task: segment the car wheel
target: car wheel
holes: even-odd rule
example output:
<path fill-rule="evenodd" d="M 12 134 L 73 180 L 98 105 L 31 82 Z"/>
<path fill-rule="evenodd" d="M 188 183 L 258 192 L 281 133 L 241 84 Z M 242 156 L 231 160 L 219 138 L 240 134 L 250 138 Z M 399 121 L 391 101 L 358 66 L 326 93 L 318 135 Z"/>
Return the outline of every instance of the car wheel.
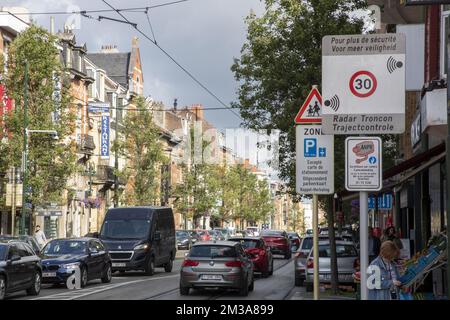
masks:
<path fill-rule="evenodd" d="M 88 281 L 88 273 L 87 268 L 83 267 L 81 269 L 81 288 L 83 288 L 87 285 Z"/>
<path fill-rule="evenodd" d="M 164 265 L 165 272 L 170 273 L 172 271 L 173 267 L 173 260 L 174 259 L 170 258 L 169 262 Z"/>
<path fill-rule="evenodd" d="M 180 291 L 180 295 L 185 296 L 189 295 L 190 288 L 189 287 L 185 287 L 180 284 L 179 291 Z"/>
<path fill-rule="evenodd" d="M 306 286 L 306 291 L 309 292 L 313 292 L 313 284 L 311 283 L 307 283 Z"/>
<path fill-rule="evenodd" d="M 154 258 L 152 257 L 150 257 L 148 261 L 147 265 L 146 265 L 144 270 L 146 275 L 150 276 L 154 275 L 154 268 L 155 270 L 154 262 Z"/>
<path fill-rule="evenodd" d="M 30 295 L 34 296 L 39 295 L 41 288 L 41 275 L 37 270 L 33 278 L 32 285 L 27 290 L 27 294 Z"/>
<path fill-rule="evenodd" d="M 304 279 L 296 276 L 295 279 L 295 286 L 300 286 L 300 287 L 304 286 Z"/>
<path fill-rule="evenodd" d="M 0 300 L 3 300 L 6 294 L 6 280 L 4 276 L 0 275 Z"/>
<path fill-rule="evenodd" d="M 103 276 L 101 279 L 102 283 L 110 283 L 112 278 L 112 269 L 111 264 L 108 264 Z"/>
<path fill-rule="evenodd" d="M 239 291 L 239 295 L 242 296 L 248 296 L 249 288 L 248 281 L 248 277 L 245 282 L 242 285 L 241 289 Z"/>
<path fill-rule="evenodd" d="M 253 274 L 252 278 L 249 288 L 249 290 L 250 292 L 254 290 L 254 276 Z"/>

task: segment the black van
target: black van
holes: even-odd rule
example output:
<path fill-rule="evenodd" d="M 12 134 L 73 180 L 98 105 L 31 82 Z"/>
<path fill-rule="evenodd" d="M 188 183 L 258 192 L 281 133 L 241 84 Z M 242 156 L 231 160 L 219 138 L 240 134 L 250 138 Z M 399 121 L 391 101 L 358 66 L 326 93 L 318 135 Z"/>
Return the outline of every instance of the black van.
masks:
<path fill-rule="evenodd" d="M 111 258 L 113 271 L 144 270 L 147 275 L 153 275 L 155 267 L 164 267 L 166 272 L 171 272 L 176 253 L 176 242 L 174 216 L 171 208 L 163 207 L 126 207 L 109 209 L 104 220 L 99 237 L 108 248 Z"/>

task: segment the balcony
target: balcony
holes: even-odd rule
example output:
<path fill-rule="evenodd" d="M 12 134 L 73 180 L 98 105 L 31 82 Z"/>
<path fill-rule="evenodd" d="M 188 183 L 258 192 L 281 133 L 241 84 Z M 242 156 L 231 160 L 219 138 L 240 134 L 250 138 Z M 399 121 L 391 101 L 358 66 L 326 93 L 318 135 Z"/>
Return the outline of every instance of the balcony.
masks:
<path fill-rule="evenodd" d="M 93 154 L 95 149 L 95 145 L 93 136 L 84 134 L 80 135 L 80 136 L 78 148 L 78 152 L 84 154 L 91 155 Z"/>
<path fill-rule="evenodd" d="M 442 139 L 445 139 L 447 126 L 447 88 L 434 88 L 434 90 L 426 91 L 421 101 L 421 125 L 422 133 L 426 133 L 430 135 L 435 136 Z"/>
<path fill-rule="evenodd" d="M 115 179 L 114 173 L 114 169 L 112 166 L 104 165 L 98 165 L 97 168 L 95 177 L 96 183 L 105 184 L 113 184 Z"/>

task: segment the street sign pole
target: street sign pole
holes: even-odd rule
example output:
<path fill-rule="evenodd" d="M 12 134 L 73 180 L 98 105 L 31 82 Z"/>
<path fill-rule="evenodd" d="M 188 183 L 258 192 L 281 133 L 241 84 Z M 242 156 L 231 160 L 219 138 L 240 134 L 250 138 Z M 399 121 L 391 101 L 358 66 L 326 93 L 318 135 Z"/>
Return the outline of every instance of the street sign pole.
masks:
<path fill-rule="evenodd" d="M 450 220 L 450 158 L 450 87 L 449 83 L 450 67 L 450 57 L 449 53 L 450 47 L 450 39 L 447 39 L 447 68 L 447 130 L 446 153 L 446 199 L 447 231 L 447 256 L 450 257 L 450 232 L 449 228 Z M 449 259 L 447 258 L 447 296 L 450 301 L 450 266 Z"/>
<path fill-rule="evenodd" d="M 319 300 L 319 260 L 318 237 L 318 195 L 314 193 L 313 198 L 313 258 L 314 270 L 313 283 L 314 295 L 314 300 Z"/>
<path fill-rule="evenodd" d="M 360 194 L 360 274 L 361 300 L 368 300 L 367 279 L 367 273 L 366 271 L 368 267 L 368 191 L 361 191 Z"/>

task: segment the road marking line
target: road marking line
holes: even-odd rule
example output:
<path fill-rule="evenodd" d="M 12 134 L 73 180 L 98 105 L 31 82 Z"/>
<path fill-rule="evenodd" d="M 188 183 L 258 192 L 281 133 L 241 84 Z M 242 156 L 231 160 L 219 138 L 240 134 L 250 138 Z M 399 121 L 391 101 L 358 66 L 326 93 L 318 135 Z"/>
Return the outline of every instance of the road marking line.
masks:
<path fill-rule="evenodd" d="M 179 275 L 173 275 L 169 276 L 157 277 L 132 281 L 116 284 L 97 287 L 93 288 L 85 289 L 78 290 L 71 293 L 66 292 L 62 293 L 55 294 L 32 299 L 30 300 L 45 300 L 49 299 L 60 300 L 72 300 L 98 293 L 105 291 L 112 290 L 116 288 L 131 284 L 144 282 L 148 281 L 152 281 L 170 278 L 179 277 Z"/>

